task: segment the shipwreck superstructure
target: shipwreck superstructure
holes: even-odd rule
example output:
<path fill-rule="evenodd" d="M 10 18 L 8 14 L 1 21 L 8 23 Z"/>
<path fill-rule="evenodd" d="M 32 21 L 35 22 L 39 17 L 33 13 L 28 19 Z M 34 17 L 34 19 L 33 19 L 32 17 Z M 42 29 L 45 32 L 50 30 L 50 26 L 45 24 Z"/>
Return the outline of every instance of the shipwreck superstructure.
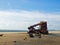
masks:
<path fill-rule="evenodd" d="M 47 26 L 47 22 L 45 21 L 41 21 L 40 23 L 32 25 L 33 26 L 28 27 L 29 31 L 30 32 L 28 32 L 30 37 L 33 37 L 33 34 L 48 34 Z M 39 26 L 36 30 L 35 26 L 36 27 Z"/>

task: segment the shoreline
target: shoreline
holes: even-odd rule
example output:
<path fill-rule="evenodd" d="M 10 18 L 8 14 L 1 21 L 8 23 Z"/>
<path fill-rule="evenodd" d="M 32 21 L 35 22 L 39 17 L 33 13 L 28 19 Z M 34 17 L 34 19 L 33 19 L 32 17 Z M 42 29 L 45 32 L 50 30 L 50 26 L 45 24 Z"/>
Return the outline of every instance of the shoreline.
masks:
<path fill-rule="evenodd" d="M 0 32 L 1 33 L 27 33 L 29 31 L 23 31 L 19 32 L 15 31 L 14 32 L 10 31 L 5 32 L 7 31 L 4 31 Z M 60 30 L 55 30 L 53 31 L 47 31 L 50 33 L 60 33 Z"/>

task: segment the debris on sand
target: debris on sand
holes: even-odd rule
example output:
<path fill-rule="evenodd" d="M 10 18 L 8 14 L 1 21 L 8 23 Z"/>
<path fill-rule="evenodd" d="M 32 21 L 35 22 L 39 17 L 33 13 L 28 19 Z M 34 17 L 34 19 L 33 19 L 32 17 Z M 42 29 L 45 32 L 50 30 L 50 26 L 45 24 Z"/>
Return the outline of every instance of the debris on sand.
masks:
<path fill-rule="evenodd" d="M 16 43 L 16 41 L 12 41 L 15 43 Z"/>
<path fill-rule="evenodd" d="M 26 40 L 28 38 L 26 37 L 23 39 Z"/>
<path fill-rule="evenodd" d="M 5 34 L 0 34 L 0 36 L 3 36 Z"/>

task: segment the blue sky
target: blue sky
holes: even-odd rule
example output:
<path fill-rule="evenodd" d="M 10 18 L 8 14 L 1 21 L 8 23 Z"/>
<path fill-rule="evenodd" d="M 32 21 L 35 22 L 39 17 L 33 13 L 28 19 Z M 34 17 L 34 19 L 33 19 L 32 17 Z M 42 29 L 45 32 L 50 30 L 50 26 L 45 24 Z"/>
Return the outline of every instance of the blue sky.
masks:
<path fill-rule="evenodd" d="M 28 11 L 34 10 L 38 10 L 44 12 L 57 12 L 55 11 L 59 12 L 60 10 L 60 0 L 0 0 L 0 10 L 11 10 L 9 9 L 18 10 L 30 10 Z"/>
<path fill-rule="evenodd" d="M 51 30 L 55 29 L 56 30 L 60 30 L 60 19 L 59 21 L 60 17 L 60 0 L 0 0 L 0 29 L 13 29 L 14 31 L 14 29 L 18 30 L 22 29 L 20 30 L 25 30 L 23 29 L 27 30 L 27 27 L 34 24 L 39 22 L 42 21 L 47 21 L 48 23 L 48 29 L 50 30 L 51 28 Z"/>

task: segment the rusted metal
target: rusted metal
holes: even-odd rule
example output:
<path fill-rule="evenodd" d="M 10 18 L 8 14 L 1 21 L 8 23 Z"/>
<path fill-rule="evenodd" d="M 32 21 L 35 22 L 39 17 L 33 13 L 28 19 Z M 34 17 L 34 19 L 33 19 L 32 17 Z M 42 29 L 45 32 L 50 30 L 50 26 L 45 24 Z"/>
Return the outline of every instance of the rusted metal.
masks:
<path fill-rule="evenodd" d="M 45 21 L 41 21 L 40 23 L 32 25 L 33 26 L 28 27 L 29 31 L 30 32 L 28 32 L 30 37 L 34 37 L 33 34 L 48 34 L 47 26 L 47 22 Z M 38 26 L 40 27 L 37 29 L 33 28 L 35 27 Z"/>

